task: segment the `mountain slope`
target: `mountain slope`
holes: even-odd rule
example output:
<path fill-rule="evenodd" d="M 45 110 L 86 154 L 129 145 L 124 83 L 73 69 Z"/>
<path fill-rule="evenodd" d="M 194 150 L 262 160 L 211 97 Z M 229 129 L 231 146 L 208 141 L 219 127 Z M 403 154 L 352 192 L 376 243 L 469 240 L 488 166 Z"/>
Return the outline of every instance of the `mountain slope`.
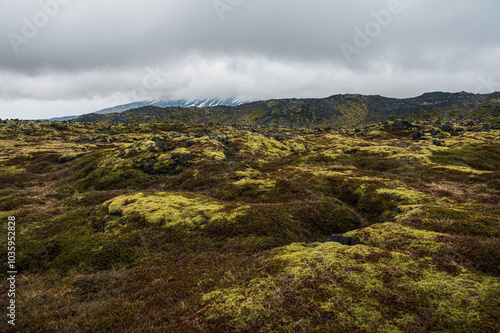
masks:
<path fill-rule="evenodd" d="M 138 108 L 150 106 L 154 106 L 163 108 L 170 107 L 182 107 L 186 108 L 193 107 L 210 107 L 222 105 L 227 106 L 238 106 L 248 102 L 240 99 L 230 98 L 225 99 L 213 98 L 198 98 L 200 99 L 184 100 L 161 99 L 159 100 L 149 100 L 136 102 L 115 106 L 90 113 L 91 115 L 96 114 L 104 114 L 119 113 Z M 64 117 L 51 118 L 50 121 L 69 121 L 77 118 L 80 116 L 68 116 Z"/>
<path fill-rule="evenodd" d="M 244 100 L 231 98 L 227 99 L 199 98 L 200 99 L 186 100 L 173 100 L 169 99 L 151 100 L 136 102 L 118 106 L 113 107 L 94 112 L 91 114 L 100 114 L 119 113 L 138 108 L 149 106 L 154 106 L 163 108 L 170 107 L 181 107 L 185 108 L 194 107 L 210 107 L 222 105 L 227 106 L 237 106 L 246 102 Z"/>
<path fill-rule="evenodd" d="M 404 99 L 389 98 L 380 96 L 346 95 L 336 95 L 320 99 L 284 99 L 253 102 L 233 107 L 225 106 L 191 108 L 173 107 L 163 108 L 155 106 L 147 106 L 116 114 L 99 115 L 91 114 L 79 117 L 75 121 L 84 122 L 150 123 L 155 122 L 175 122 L 199 124 L 240 125 L 282 126 L 291 128 L 334 127 L 344 126 L 353 127 L 399 118 L 414 119 L 464 119 L 475 118 L 493 114 L 500 111 L 500 93 L 483 95 L 464 93 L 437 93 L 427 93 L 419 97 Z"/>

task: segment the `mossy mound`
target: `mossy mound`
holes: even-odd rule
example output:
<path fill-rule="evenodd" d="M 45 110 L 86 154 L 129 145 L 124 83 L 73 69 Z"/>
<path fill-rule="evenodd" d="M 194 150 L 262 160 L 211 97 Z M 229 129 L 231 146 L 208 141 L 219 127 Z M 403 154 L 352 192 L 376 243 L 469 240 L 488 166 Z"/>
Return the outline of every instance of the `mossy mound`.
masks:
<path fill-rule="evenodd" d="M 154 193 L 154 194 L 142 193 L 133 195 L 126 195 L 115 198 L 103 204 L 107 209 L 109 216 L 115 216 L 126 217 L 136 214 L 143 216 L 148 225 L 158 225 L 166 227 L 173 226 L 179 226 L 188 229 L 204 228 L 202 227 L 211 221 L 222 219 L 232 221 L 239 215 L 244 213 L 244 207 L 227 214 L 223 211 L 224 203 L 202 196 L 187 194 L 165 193 Z M 106 225 L 106 231 L 110 231 L 116 228 L 118 223 Z"/>
<path fill-rule="evenodd" d="M 402 223 L 423 229 L 460 235 L 469 235 L 491 237 L 500 237 L 500 208 L 497 206 L 483 205 L 459 204 L 449 205 L 438 206 L 428 205 L 423 205 L 416 209 L 410 211 L 399 219 Z"/>
<path fill-rule="evenodd" d="M 326 239 L 331 233 L 340 233 L 358 228 L 362 225 L 362 221 L 357 214 L 345 205 L 338 201 L 309 201 L 286 203 L 253 204 L 243 203 L 229 203 L 200 195 L 180 193 L 141 193 L 132 195 L 123 195 L 110 200 L 90 212 L 90 225 L 98 231 L 121 234 L 150 227 L 160 227 L 164 230 L 176 230 L 188 237 L 202 236 L 211 238 L 218 242 L 231 242 L 232 238 L 262 237 L 271 245 L 284 244 L 295 241 L 310 241 L 320 239 Z"/>
<path fill-rule="evenodd" d="M 457 268 L 449 263 L 456 262 L 463 266 L 494 276 L 500 276 L 500 263 L 498 259 L 500 256 L 500 238 L 479 236 L 450 234 L 424 230 L 406 226 L 396 223 L 381 223 L 345 233 L 345 237 L 354 237 L 359 243 L 375 247 L 386 250 L 404 253 L 416 258 L 425 257 L 432 257 L 440 268 L 452 271 Z"/>
<path fill-rule="evenodd" d="M 497 146 L 492 144 L 476 144 L 472 145 L 466 145 L 462 147 L 458 147 L 443 151 L 434 152 L 430 159 L 434 162 L 444 164 L 448 163 L 455 166 L 463 166 L 485 171 L 496 171 L 500 170 L 500 153 Z"/>
<path fill-rule="evenodd" d="M 408 254 L 412 254 L 416 253 L 428 256 L 432 254 L 438 253 L 443 251 L 446 245 L 445 243 L 439 242 L 440 238 L 447 236 L 447 234 L 411 228 L 397 223 L 387 222 L 388 223 L 375 224 L 368 227 L 348 232 L 344 235 L 348 237 L 354 237 L 359 243 L 391 251 L 400 251 Z"/>
<path fill-rule="evenodd" d="M 227 331 L 261 331 L 272 332 L 295 331 L 322 331 L 391 332 L 438 331 L 468 332 L 475 331 L 494 331 L 500 328 L 498 320 L 500 301 L 500 285 L 497 279 L 480 277 L 456 265 L 456 270 L 452 273 L 441 270 L 430 257 L 414 261 L 407 255 L 362 245 L 351 247 L 343 246 L 337 243 L 316 243 L 311 245 L 294 244 L 273 250 L 272 255 L 262 263 L 261 272 L 239 286 L 215 291 L 204 296 L 206 318 Z"/>

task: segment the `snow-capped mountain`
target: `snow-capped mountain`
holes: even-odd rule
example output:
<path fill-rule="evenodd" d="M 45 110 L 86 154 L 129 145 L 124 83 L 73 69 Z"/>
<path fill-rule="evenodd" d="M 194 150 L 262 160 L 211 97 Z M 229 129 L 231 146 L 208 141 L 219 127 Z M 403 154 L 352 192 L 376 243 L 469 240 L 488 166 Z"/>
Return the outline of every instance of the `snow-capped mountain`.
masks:
<path fill-rule="evenodd" d="M 198 98 L 200 99 L 186 100 L 175 100 L 171 99 L 149 100 L 130 103 L 109 108 L 90 113 L 91 114 L 100 114 L 121 113 L 129 110 L 146 106 L 155 106 L 164 108 L 167 107 L 182 107 L 186 108 L 193 107 L 212 107 L 221 105 L 226 106 L 237 106 L 250 102 L 244 100 L 233 98 L 224 99 L 212 98 Z M 62 121 L 75 119 L 80 116 L 68 116 L 64 117 L 52 118 L 51 121 Z"/>
<path fill-rule="evenodd" d="M 249 102 L 239 99 L 230 98 L 228 99 L 222 99 L 200 98 L 201 99 L 187 100 L 173 100 L 167 99 L 155 100 L 151 100 L 131 103 L 110 108 L 104 109 L 91 114 L 99 114 L 120 113 L 129 110 L 146 106 L 155 106 L 164 108 L 167 107 L 182 107 L 186 108 L 193 107 L 212 107 L 220 105 L 227 106 L 237 106 Z"/>

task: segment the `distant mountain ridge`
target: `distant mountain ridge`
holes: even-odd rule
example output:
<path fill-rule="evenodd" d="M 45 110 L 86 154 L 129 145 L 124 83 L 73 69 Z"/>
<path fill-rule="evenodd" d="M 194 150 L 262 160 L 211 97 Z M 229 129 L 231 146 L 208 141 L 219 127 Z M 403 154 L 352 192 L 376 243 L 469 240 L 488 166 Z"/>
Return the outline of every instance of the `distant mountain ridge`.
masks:
<path fill-rule="evenodd" d="M 225 99 L 209 98 L 197 98 L 199 99 L 185 100 L 173 100 L 167 99 L 151 100 L 131 103 L 101 110 L 91 113 L 94 114 L 99 114 L 120 113 L 129 110 L 147 106 L 154 106 L 163 108 L 172 107 L 181 107 L 185 108 L 194 107 L 212 107 L 221 105 L 226 106 L 238 106 L 247 102 L 244 100 L 232 98 Z"/>
<path fill-rule="evenodd" d="M 218 98 L 201 98 L 188 100 L 178 99 L 177 100 L 173 99 L 163 98 L 163 99 L 140 101 L 103 109 L 89 114 L 102 114 L 119 113 L 138 108 L 149 106 L 154 106 L 163 108 L 170 107 L 182 107 L 186 108 L 193 107 L 210 107 L 222 105 L 227 106 L 237 106 L 249 102 L 241 99 L 231 98 L 222 99 Z M 78 118 L 80 116 L 67 116 L 65 117 L 60 117 L 49 119 L 52 121 L 65 121 Z"/>
<path fill-rule="evenodd" d="M 355 95 L 334 95 L 326 98 L 310 99 L 278 99 L 254 102 L 233 106 L 227 106 L 219 105 L 211 107 L 161 107 L 154 105 L 145 106 L 119 113 L 105 114 L 90 114 L 79 117 L 75 121 L 84 122 L 135 123 L 170 122 L 179 123 L 230 125 L 277 126 L 295 128 L 334 127 L 355 127 L 392 119 L 413 119 L 417 120 L 436 119 L 464 119 L 475 118 L 500 113 L 500 93 L 484 94 L 432 92 L 413 98 L 400 99 L 377 96 Z"/>

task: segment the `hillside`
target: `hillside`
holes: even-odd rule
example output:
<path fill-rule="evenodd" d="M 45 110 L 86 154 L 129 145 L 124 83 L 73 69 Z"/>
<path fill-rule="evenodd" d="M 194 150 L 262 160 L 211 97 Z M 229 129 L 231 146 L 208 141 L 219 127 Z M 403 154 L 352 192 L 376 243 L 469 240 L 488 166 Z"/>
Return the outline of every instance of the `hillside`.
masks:
<path fill-rule="evenodd" d="M 0 214 L 2 235 L 7 235 L 9 216 L 16 219 L 17 325 L 10 328 L 3 319 L 0 323 L 1 332 L 447 332 L 499 332 L 500 324 L 500 116 L 461 124 L 436 125 L 437 119 L 409 124 L 402 122 L 370 126 L 362 131 L 323 129 L 284 129 L 259 127 L 153 123 L 145 124 L 68 122 L 0 121 Z M 360 119 L 367 119 L 366 112 L 384 105 L 422 105 L 437 97 L 432 107 L 478 110 L 494 102 L 497 95 L 474 96 L 464 95 L 461 102 L 432 94 L 409 101 L 395 101 L 378 97 L 347 96 L 318 100 L 273 101 L 253 103 L 253 110 L 270 106 L 269 115 L 289 114 L 306 104 L 317 116 L 325 105 L 336 106 L 339 119 L 348 113 L 339 106 L 359 104 Z M 0 237 L 0 254 L 7 259 L 7 237 Z M 7 282 L 0 289 L 0 304 L 7 305 Z M 130 117 L 133 112 L 103 117 L 116 123 L 118 117 Z M 0 278 L 6 280 L 7 260 L 2 261 Z M 254 120 L 266 125 L 264 114 Z M 233 110 L 240 110 L 242 119 L 246 105 Z M 161 113 L 175 111 L 151 108 Z"/>
<path fill-rule="evenodd" d="M 247 102 L 243 100 L 234 98 L 223 99 L 217 98 L 202 98 L 187 100 L 178 100 L 166 98 L 155 100 L 148 100 L 136 102 L 115 106 L 90 113 L 90 115 L 98 115 L 124 112 L 133 109 L 152 106 L 164 108 L 169 107 L 182 107 L 186 108 L 195 107 L 210 107 L 222 105 L 225 106 L 237 106 Z M 77 118 L 80 116 L 67 116 L 65 117 L 60 117 L 49 119 L 51 121 L 69 121 Z"/>
<path fill-rule="evenodd" d="M 100 114 L 119 113 L 133 109 L 148 106 L 152 106 L 164 108 L 171 107 L 181 107 L 185 108 L 196 107 L 212 107 L 221 105 L 224 106 L 238 106 L 246 102 L 240 99 L 231 98 L 227 99 L 209 98 L 203 98 L 188 100 L 178 100 L 168 99 L 164 99 L 154 100 L 149 100 L 140 102 L 136 102 L 109 108 L 94 112 L 91 114 Z"/>
<path fill-rule="evenodd" d="M 292 99 L 272 100 L 249 103 L 234 107 L 223 106 L 194 108 L 183 108 L 179 107 L 163 108 L 152 106 L 143 107 L 120 113 L 102 115 L 90 114 L 79 117 L 75 121 L 82 122 L 130 123 L 155 123 L 159 122 L 201 124 L 262 126 L 275 126 L 291 128 L 343 127 L 352 128 L 395 119 L 422 120 L 436 119 L 449 120 L 471 120 L 500 113 L 500 93 L 496 93 L 484 95 L 464 93 L 428 93 L 416 98 L 402 99 L 389 98 L 378 96 L 348 95 L 337 95 L 321 99 Z"/>

